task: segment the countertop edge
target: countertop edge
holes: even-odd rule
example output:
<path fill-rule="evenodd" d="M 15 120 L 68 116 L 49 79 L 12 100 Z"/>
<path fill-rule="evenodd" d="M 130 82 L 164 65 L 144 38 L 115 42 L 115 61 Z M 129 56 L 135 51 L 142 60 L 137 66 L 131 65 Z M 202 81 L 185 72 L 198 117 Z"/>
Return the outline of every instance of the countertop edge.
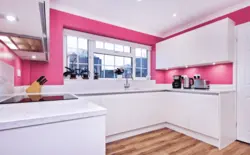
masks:
<path fill-rule="evenodd" d="M 61 122 L 75 120 L 80 119 L 84 119 L 93 117 L 104 116 L 106 115 L 107 111 L 106 109 L 101 109 L 103 110 L 84 112 L 72 114 L 68 114 L 58 115 L 46 117 L 33 118 L 31 119 L 17 120 L 5 122 L 0 122 L 0 131 L 13 129 L 26 127 L 42 125 L 55 123 L 59 123 Z"/>
<path fill-rule="evenodd" d="M 164 89 L 159 89 L 139 90 L 122 90 L 114 91 L 92 92 L 75 92 L 74 94 L 79 97 L 86 96 L 92 96 L 105 95 L 109 95 L 126 94 L 145 93 L 162 92 L 177 92 L 182 93 L 199 94 L 212 94 L 216 95 L 224 93 L 235 92 L 235 90 L 200 90 L 178 89 L 166 89 L 162 88 Z"/>

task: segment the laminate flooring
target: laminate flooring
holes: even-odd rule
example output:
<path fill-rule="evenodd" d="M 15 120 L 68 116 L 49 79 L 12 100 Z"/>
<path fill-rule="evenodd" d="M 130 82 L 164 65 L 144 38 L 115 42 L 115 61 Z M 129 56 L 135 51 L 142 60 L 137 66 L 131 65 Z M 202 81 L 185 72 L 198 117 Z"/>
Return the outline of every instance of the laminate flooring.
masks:
<path fill-rule="evenodd" d="M 119 141 L 111 142 L 113 143 L 108 143 L 106 149 L 107 155 L 250 155 L 250 145 L 243 143 L 237 141 L 230 145 L 224 149 L 219 151 L 216 147 L 210 145 L 195 139 L 169 129 L 163 129 L 154 131 L 125 139 Z"/>

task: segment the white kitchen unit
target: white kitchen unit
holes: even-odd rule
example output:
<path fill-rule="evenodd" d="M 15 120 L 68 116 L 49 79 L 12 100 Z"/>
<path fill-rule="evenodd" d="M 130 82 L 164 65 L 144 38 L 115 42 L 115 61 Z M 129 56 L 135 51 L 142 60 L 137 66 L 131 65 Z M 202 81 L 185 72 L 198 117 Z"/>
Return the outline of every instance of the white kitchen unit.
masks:
<path fill-rule="evenodd" d="M 134 91 L 114 92 L 111 94 L 87 94 L 84 98 L 103 107 L 107 108 L 107 142 L 109 142 L 121 139 L 142 133 L 166 127 L 177 131 L 215 146 L 221 149 L 233 142 L 236 138 L 236 123 L 235 92 L 231 91 L 182 90 L 165 89 L 151 92 L 149 90 L 145 91 Z"/>
<path fill-rule="evenodd" d="M 106 109 L 103 108 L 88 102 L 82 99 L 77 100 L 59 101 L 20 104 L 0 105 L 0 154 L 3 155 L 74 155 L 105 155 L 105 121 Z"/>
<path fill-rule="evenodd" d="M 194 66 L 211 64 L 215 62 L 217 63 L 230 62 L 234 62 L 235 48 L 235 24 L 231 19 L 227 18 L 211 24 L 210 24 L 194 30 L 163 41 L 156 44 L 156 69 L 165 69 L 181 67 L 190 66 Z"/>
<path fill-rule="evenodd" d="M 250 143 L 250 111 L 250 106 L 249 102 L 250 92 L 250 71 L 249 69 L 250 63 L 249 59 L 250 55 L 250 23 L 248 23 L 237 26 L 238 38 L 238 44 L 237 49 L 238 47 L 237 54 L 237 86 L 237 120 L 238 124 L 237 129 L 237 139 L 241 141 L 243 141 L 247 143 Z"/>
<path fill-rule="evenodd" d="M 208 93 L 198 93 L 168 92 L 167 97 L 168 99 L 166 103 L 167 107 L 165 111 L 166 113 L 166 120 L 167 124 L 166 127 L 180 132 L 205 142 L 215 146 L 221 149 L 227 146 L 231 143 L 236 140 L 236 100 L 234 92 Z"/>
<path fill-rule="evenodd" d="M 107 132 L 106 134 L 108 138 L 107 140 L 108 142 L 116 140 L 130 136 L 135 135 L 132 133 L 123 135 L 121 135 L 116 137 L 115 135 L 147 127 L 158 124 L 165 123 L 165 108 L 164 110 L 165 103 L 161 101 L 165 98 L 166 92 L 149 92 L 147 93 L 142 93 L 120 94 L 101 95 L 89 96 L 84 96 L 85 99 L 104 107 L 108 110 L 107 115 Z M 134 134 L 136 135 L 140 133 L 140 132 Z M 165 126 L 161 126 L 161 128 Z"/>

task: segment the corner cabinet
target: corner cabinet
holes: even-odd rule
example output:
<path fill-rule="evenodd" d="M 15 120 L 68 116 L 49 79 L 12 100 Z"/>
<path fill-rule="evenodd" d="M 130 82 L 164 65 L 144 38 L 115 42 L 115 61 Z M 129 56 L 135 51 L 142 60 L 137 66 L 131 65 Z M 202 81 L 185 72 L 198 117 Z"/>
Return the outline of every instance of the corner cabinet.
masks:
<path fill-rule="evenodd" d="M 156 44 L 156 69 L 165 69 L 182 67 L 187 66 L 191 66 L 206 65 L 214 63 L 218 63 L 233 62 L 235 53 L 235 23 L 231 19 L 227 18 L 211 24 L 210 24 L 194 30 L 163 41 Z"/>

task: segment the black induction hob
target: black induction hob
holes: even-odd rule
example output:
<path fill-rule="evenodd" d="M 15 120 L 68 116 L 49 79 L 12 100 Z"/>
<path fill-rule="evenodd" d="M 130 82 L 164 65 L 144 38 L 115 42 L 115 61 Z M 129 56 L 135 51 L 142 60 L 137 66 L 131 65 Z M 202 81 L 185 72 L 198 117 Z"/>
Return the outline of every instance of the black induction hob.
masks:
<path fill-rule="evenodd" d="M 53 101 L 66 100 L 70 100 L 79 99 L 73 95 L 69 94 L 31 94 L 28 95 L 17 95 L 9 98 L 1 102 L 0 103 L 1 104 L 16 104 L 21 103 L 38 102 Z"/>

